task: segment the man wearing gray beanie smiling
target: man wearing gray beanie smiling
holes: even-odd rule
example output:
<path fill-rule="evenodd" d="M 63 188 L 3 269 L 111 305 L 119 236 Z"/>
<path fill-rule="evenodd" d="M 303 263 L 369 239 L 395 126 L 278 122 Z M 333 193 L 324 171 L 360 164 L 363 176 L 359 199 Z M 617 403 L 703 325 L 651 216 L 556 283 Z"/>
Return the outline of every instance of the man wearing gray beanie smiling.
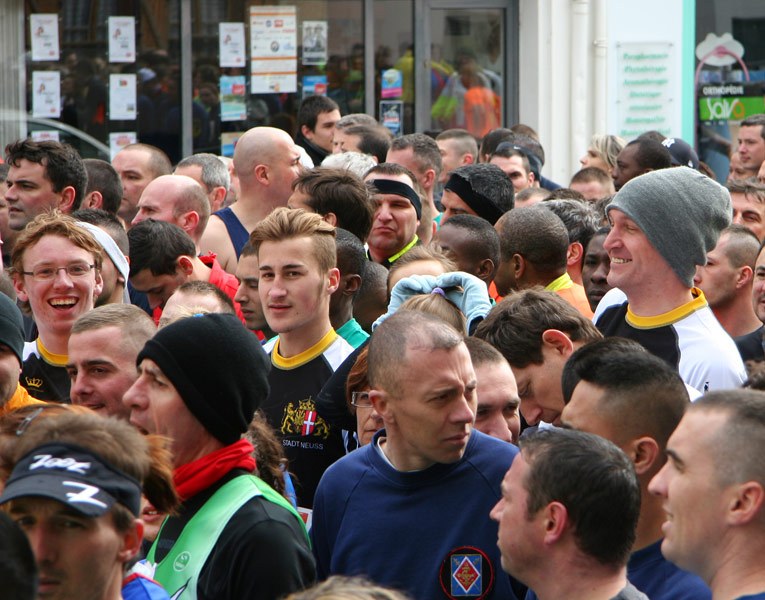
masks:
<path fill-rule="evenodd" d="M 262 400 L 268 395 L 268 359 L 257 339 L 233 314 L 206 314 L 182 319 L 161 329 L 145 345 L 137 358 L 139 377 L 122 399 L 131 409 L 130 422 L 144 432 L 169 437 L 173 460 L 173 479 L 182 503 L 177 515 L 167 516 L 147 557 L 147 563 L 154 568 L 154 577 L 174 599 L 192 598 L 223 600 L 255 599 L 270 600 L 310 586 L 315 578 L 315 566 L 302 520 L 290 503 L 256 476 L 252 443 L 242 438 Z"/>
<path fill-rule="evenodd" d="M 714 248 L 721 231 L 732 222 L 732 204 L 728 191 L 711 179 L 687 166 L 649 172 L 625 183 L 606 209 L 612 229 L 603 244 L 612 262 L 607 281 L 616 288 L 606 294 L 597 307 L 594 318 L 596 325 L 605 336 L 621 336 L 635 340 L 677 369 L 685 383 L 701 392 L 739 387 L 746 378 L 745 368 L 732 340 L 716 320 L 701 290 L 692 286 L 696 266 L 706 264 L 706 254 Z"/>

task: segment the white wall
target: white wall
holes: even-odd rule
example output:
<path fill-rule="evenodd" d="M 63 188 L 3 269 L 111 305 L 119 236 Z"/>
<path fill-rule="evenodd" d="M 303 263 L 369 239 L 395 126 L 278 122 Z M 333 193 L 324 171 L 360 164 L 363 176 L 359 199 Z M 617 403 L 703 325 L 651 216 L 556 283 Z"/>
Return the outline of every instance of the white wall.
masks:
<path fill-rule="evenodd" d="M 617 75 L 617 43 L 644 42 L 674 42 L 674 73 L 681 74 L 683 18 L 683 0 L 525 0 L 519 0 L 519 69 L 520 83 L 519 120 L 537 129 L 547 156 L 543 174 L 561 185 L 567 185 L 572 174 L 580 167 L 578 159 L 585 152 L 592 133 L 613 133 L 616 129 L 619 82 Z M 682 80 L 678 76 L 673 78 L 671 94 L 676 98 L 671 112 L 672 126 L 677 128 L 675 135 L 682 135 Z"/>

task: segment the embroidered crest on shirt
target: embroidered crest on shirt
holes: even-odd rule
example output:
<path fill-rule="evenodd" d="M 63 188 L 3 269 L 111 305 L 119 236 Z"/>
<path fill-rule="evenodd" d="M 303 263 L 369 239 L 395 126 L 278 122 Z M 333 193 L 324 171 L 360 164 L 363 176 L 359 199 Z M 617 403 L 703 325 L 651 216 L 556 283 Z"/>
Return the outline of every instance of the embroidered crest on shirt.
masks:
<path fill-rule="evenodd" d="M 307 437 L 318 437 L 326 440 L 329 436 L 330 430 L 329 425 L 318 415 L 313 398 L 309 398 L 299 401 L 296 407 L 294 402 L 289 402 L 284 409 L 280 430 L 282 435 L 297 435 Z"/>
<path fill-rule="evenodd" d="M 452 599 L 469 598 L 480 600 L 486 597 L 492 589 L 494 581 L 494 571 L 490 560 L 484 552 L 474 547 L 464 546 L 451 550 L 443 561 L 439 575 L 441 586 L 447 597 Z"/>

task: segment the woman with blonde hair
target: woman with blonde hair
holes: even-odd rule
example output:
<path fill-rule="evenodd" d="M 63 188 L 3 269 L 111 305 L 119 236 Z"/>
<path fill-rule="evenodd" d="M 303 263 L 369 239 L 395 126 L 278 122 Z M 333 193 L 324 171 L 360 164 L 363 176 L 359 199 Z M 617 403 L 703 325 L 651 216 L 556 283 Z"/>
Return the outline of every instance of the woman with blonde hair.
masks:
<path fill-rule="evenodd" d="M 599 168 L 611 175 L 615 166 L 618 155 L 626 144 L 625 140 L 617 136 L 605 134 L 596 134 L 592 136 L 588 150 L 579 160 L 582 168 L 591 167 Z"/>

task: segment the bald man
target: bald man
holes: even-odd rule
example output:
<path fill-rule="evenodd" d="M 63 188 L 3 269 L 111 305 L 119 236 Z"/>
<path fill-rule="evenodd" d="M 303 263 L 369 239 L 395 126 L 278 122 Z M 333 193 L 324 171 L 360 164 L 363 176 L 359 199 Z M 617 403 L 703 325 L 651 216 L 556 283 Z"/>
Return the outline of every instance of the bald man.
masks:
<path fill-rule="evenodd" d="M 299 149 L 285 131 L 269 127 L 257 127 L 249 130 L 238 140 L 234 154 L 234 169 L 239 180 L 240 190 L 237 202 L 213 214 L 202 237 L 200 245 L 202 251 L 215 253 L 220 263 L 227 272 L 234 273 L 241 250 L 255 226 L 277 207 L 286 206 L 292 192 L 291 185 L 301 170 Z"/>
<path fill-rule="evenodd" d="M 137 205 L 138 211 L 131 224 L 133 226 L 147 219 L 153 219 L 176 224 L 188 234 L 198 248 L 210 216 L 210 203 L 205 190 L 197 181 L 186 175 L 163 175 L 151 181 L 146 187 L 141 195 Z"/>

